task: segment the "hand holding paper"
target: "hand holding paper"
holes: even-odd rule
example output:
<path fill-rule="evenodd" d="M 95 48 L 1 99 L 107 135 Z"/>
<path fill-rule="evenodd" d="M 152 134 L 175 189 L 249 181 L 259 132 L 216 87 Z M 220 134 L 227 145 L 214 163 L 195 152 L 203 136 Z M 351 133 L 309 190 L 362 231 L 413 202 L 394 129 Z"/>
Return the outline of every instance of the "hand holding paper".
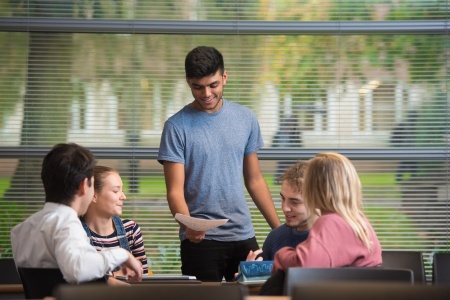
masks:
<path fill-rule="evenodd" d="M 199 243 L 203 241 L 206 235 L 206 231 L 199 231 L 186 227 L 185 229 L 185 233 L 186 239 L 187 239 L 193 243 Z"/>
<path fill-rule="evenodd" d="M 224 224 L 229 220 L 227 219 L 215 219 L 217 220 L 202 219 L 191 217 L 178 213 L 175 215 L 175 219 L 186 226 L 187 227 L 197 231 L 206 231 Z"/>

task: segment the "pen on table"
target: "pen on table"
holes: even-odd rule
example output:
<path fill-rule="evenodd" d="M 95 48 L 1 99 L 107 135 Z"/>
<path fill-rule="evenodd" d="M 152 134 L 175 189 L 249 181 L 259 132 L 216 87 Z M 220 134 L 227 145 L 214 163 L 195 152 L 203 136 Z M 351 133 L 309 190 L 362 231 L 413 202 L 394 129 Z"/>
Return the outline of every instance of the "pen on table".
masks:
<path fill-rule="evenodd" d="M 243 275 L 243 273 L 239 273 L 236 277 L 233 278 L 233 281 L 238 281 Z"/>

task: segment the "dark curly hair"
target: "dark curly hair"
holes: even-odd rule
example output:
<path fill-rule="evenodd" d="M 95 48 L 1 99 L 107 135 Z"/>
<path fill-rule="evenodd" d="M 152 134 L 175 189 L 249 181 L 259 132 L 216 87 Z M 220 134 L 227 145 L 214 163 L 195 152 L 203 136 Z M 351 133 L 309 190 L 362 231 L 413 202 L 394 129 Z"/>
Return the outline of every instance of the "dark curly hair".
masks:
<path fill-rule="evenodd" d="M 190 51 L 187 55 L 185 59 L 185 72 L 187 78 L 200 78 L 213 75 L 219 70 L 222 76 L 224 72 L 224 62 L 222 54 L 218 50 L 213 47 L 203 46 L 198 46 Z"/>

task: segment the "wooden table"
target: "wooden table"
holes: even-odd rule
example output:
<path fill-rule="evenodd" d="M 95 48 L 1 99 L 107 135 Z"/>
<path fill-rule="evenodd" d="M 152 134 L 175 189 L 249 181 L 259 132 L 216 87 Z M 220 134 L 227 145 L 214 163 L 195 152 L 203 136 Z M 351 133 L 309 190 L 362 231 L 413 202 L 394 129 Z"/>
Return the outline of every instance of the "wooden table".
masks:
<path fill-rule="evenodd" d="M 23 288 L 22 284 L 0 284 L 0 293 L 23 293 Z"/>
<path fill-rule="evenodd" d="M 0 284 L 0 299 L 25 299 L 25 297 L 22 284 Z"/>
<path fill-rule="evenodd" d="M 260 289 L 262 285 L 263 284 L 259 284 L 257 285 L 244 285 L 242 286 L 247 287 L 250 295 L 258 295 Z M 234 282 L 201 282 L 202 285 L 241 285 L 240 283 Z M 275 298 L 274 300 L 276 300 Z"/>
<path fill-rule="evenodd" d="M 247 296 L 246 295 L 245 300 L 291 300 L 291 297 L 289 296 L 258 296 L 253 295 L 249 296 Z"/>
<path fill-rule="evenodd" d="M 291 297 L 287 296 L 258 296 L 259 287 L 255 286 L 249 286 L 249 289 L 250 295 L 245 297 L 245 300 L 291 300 Z M 0 284 L 0 294 L 19 293 L 23 293 L 23 286 L 20 284 Z M 200 284 L 209 285 L 218 285 L 222 283 L 210 282 L 203 282 Z M 46 299 L 51 300 L 55 298 L 49 297 L 48 297 L 44 299 Z M 228 284 L 232 284 L 234 283 L 230 283 Z"/>

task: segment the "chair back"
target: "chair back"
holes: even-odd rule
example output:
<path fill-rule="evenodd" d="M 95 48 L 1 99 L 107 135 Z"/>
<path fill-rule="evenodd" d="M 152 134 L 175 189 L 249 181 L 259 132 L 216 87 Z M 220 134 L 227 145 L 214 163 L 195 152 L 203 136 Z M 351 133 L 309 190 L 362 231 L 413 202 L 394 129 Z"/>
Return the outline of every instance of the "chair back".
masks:
<path fill-rule="evenodd" d="M 248 294 L 248 287 L 240 284 L 232 284 L 222 285 L 219 283 L 213 283 L 209 284 L 166 284 L 156 285 L 152 284 L 148 285 L 143 284 L 128 286 L 87 285 L 83 286 L 73 285 L 60 285 L 52 296 L 57 300 L 92 300 L 105 299 L 112 300 L 135 299 L 146 299 L 169 300 L 179 299 L 188 300 L 243 300 Z"/>
<path fill-rule="evenodd" d="M 433 256 L 432 274 L 432 278 L 433 284 L 438 285 L 440 285 L 445 284 L 450 285 L 450 253 L 435 253 Z"/>
<path fill-rule="evenodd" d="M 52 296 L 54 288 L 61 284 L 65 284 L 66 283 L 60 270 L 56 268 L 27 268 L 19 267 L 18 270 L 23 285 L 25 297 L 27 299 L 40 299 L 45 297 Z"/>
<path fill-rule="evenodd" d="M 387 250 L 383 250 L 382 253 L 382 261 L 383 259 L 382 268 L 401 268 L 412 269 L 414 276 L 414 284 L 426 284 L 426 279 L 424 263 L 422 252 L 418 251 L 403 251 Z"/>
<path fill-rule="evenodd" d="M 295 267 L 288 269 L 286 276 L 284 288 L 284 294 L 292 296 L 292 290 L 295 285 L 301 283 L 316 283 L 325 281 L 329 282 L 340 281 L 371 281 L 394 282 L 412 285 L 413 283 L 413 272 L 408 269 L 392 269 L 369 267 L 354 267 L 332 268 L 313 268 Z"/>
<path fill-rule="evenodd" d="M 1 258 L 0 261 L 0 284 L 20 284 L 22 283 L 13 258 Z"/>
<path fill-rule="evenodd" d="M 446 300 L 450 294 L 450 286 L 413 285 L 409 285 L 396 283 L 380 282 L 343 282 L 339 283 L 333 282 L 329 283 L 322 283 L 300 284 L 296 285 L 293 289 L 292 296 L 292 300 L 313 300 L 322 299 L 345 300 L 358 300 L 362 299 L 367 300 L 396 300 L 400 299 L 417 300 Z"/>

